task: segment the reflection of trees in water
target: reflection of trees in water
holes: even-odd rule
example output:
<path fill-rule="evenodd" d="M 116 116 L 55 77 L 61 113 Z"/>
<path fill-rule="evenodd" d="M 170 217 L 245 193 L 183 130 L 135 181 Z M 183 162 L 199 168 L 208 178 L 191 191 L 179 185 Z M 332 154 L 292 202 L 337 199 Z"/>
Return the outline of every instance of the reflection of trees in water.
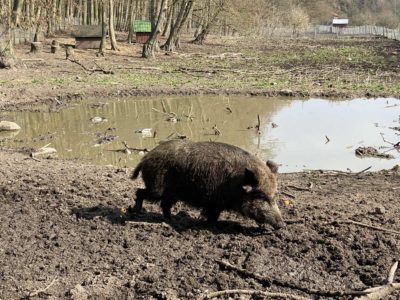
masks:
<path fill-rule="evenodd" d="M 269 133 L 272 116 L 289 104 L 289 100 L 278 100 L 262 98 L 229 97 L 196 97 L 167 97 L 146 99 L 142 98 L 115 100 L 102 99 L 101 102 L 108 104 L 96 108 L 92 107 L 93 102 L 85 102 L 57 113 L 35 113 L 21 112 L 15 114 L 15 119 L 25 126 L 20 137 L 32 144 L 22 146 L 40 146 L 49 142 L 58 150 L 60 156 L 89 158 L 95 162 L 103 164 L 108 164 L 133 166 L 140 160 L 140 156 L 133 154 L 129 156 L 106 150 L 121 148 L 121 141 L 125 141 L 132 147 L 152 149 L 161 141 L 172 135 L 181 134 L 194 141 L 207 140 L 226 142 L 243 148 L 264 158 L 269 158 L 274 150 L 265 145 L 265 138 Z M 113 133 L 120 137 L 109 144 L 93 147 L 96 142 L 95 132 L 104 132 L 109 128 L 117 128 Z M 134 132 L 144 128 L 150 128 L 157 133 L 155 138 L 145 138 Z M 33 143 L 32 138 L 50 133 L 55 133 L 53 140 Z M 98 124 L 92 124 L 89 119 L 95 116 L 106 117 L 109 122 Z M 257 124 L 257 114 L 261 117 L 261 137 L 255 128 L 246 129 Z M 179 121 L 175 123 L 167 121 L 169 113 L 174 114 Z M 223 134 L 219 136 L 214 135 L 212 128 L 215 124 Z M 233 111 L 230 113 L 227 106 Z"/>

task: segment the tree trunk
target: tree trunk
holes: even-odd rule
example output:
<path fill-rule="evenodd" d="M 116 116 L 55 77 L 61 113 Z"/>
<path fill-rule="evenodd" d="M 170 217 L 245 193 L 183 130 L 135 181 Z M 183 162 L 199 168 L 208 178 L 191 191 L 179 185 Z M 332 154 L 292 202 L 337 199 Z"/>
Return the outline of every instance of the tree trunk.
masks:
<path fill-rule="evenodd" d="M 200 33 L 196 36 L 194 40 L 190 42 L 192 43 L 200 45 L 203 45 L 206 38 L 209 33 L 208 27 L 207 27 L 203 29 L 202 29 Z"/>
<path fill-rule="evenodd" d="M 155 50 L 157 46 L 158 40 L 157 42 L 158 36 L 161 32 L 161 25 L 164 24 L 165 20 L 168 2 L 168 0 L 160 0 L 162 1 L 160 7 L 161 7 L 159 13 L 157 20 L 157 23 L 155 27 L 152 32 L 151 36 L 147 43 L 146 42 L 143 46 L 142 57 L 145 58 L 154 58 L 155 56 Z"/>
<path fill-rule="evenodd" d="M 24 0 L 14 0 L 13 11 L 13 23 L 15 27 L 19 27 L 20 25 L 20 20 L 21 12 L 24 2 Z"/>
<path fill-rule="evenodd" d="M 166 42 L 161 48 L 167 51 L 174 51 L 174 48 L 179 48 L 179 38 L 180 32 L 187 19 L 192 8 L 193 2 L 194 1 L 188 0 L 182 0 L 182 1 L 178 15 L 176 20 L 172 26 L 170 32 L 169 36 Z"/>
<path fill-rule="evenodd" d="M 107 31 L 106 24 L 106 16 L 105 1 L 107 0 L 102 0 L 100 6 L 101 4 L 101 17 L 102 33 L 102 37 L 99 49 L 99 55 L 104 56 L 105 54 L 104 49 L 105 51 L 106 37 L 106 29 Z"/>
<path fill-rule="evenodd" d="M 138 1 L 131 0 L 130 3 L 128 21 L 128 43 L 132 43 L 133 37 L 133 24 L 135 20 L 137 9 L 137 3 Z M 134 1 L 136 4 L 136 9 L 134 9 Z"/>
<path fill-rule="evenodd" d="M 12 19 L 11 15 L 13 6 L 12 5 L 12 0 L 8 0 L 8 16 L 7 20 L 8 34 L 8 45 L 6 46 L 6 50 L 3 56 L 7 56 L 12 57 L 14 56 L 14 31 Z"/>
<path fill-rule="evenodd" d="M 114 2 L 113 0 L 109 0 L 109 26 L 108 31 L 109 29 L 109 35 L 111 43 L 111 50 L 118 51 L 117 41 L 116 41 L 114 25 Z"/>
<path fill-rule="evenodd" d="M 204 19 L 204 23 L 202 25 L 202 29 L 200 32 L 191 43 L 198 44 L 202 45 L 204 42 L 212 27 L 214 26 L 218 19 L 218 17 L 221 12 L 224 8 L 225 4 L 225 0 L 221 0 L 218 6 L 218 7 L 212 9 L 215 10 L 214 14 Z M 210 10 L 213 8 L 209 7 L 208 9 Z"/>

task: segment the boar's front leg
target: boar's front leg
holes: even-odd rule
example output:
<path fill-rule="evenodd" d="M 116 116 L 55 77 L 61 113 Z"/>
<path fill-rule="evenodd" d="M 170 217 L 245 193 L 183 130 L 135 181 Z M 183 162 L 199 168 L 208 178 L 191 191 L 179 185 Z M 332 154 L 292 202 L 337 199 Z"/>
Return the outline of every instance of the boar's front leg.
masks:
<path fill-rule="evenodd" d="M 174 197 L 166 193 L 162 197 L 161 203 L 160 205 L 162 209 L 164 218 L 167 220 L 171 220 L 171 209 L 173 205 L 177 202 L 174 198 Z"/>

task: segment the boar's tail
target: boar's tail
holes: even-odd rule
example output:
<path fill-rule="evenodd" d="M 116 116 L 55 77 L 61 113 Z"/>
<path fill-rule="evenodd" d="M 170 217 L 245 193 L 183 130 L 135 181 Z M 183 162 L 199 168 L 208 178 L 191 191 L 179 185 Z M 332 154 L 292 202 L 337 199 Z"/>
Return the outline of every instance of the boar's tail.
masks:
<path fill-rule="evenodd" d="M 138 176 L 142 168 L 142 163 L 139 163 L 136 167 L 132 173 L 130 178 L 132 179 L 136 179 Z"/>

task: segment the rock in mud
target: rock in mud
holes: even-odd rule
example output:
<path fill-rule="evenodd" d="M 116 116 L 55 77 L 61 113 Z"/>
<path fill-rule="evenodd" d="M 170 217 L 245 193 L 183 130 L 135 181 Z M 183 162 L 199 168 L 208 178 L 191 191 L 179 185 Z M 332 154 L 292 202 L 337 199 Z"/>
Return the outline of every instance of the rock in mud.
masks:
<path fill-rule="evenodd" d="M 394 159 L 394 156 L 390 154 L 387 154 L 378 152 L 378 150 L 372 147 L 360 147 L 355 150 L 355 154 L 360 157 L 372 157 L 390 159 Z"/>
<path fill-rule="evenodd" d="M 39 149 L 34 152 L 33 151 L 31 155 L 33 158 L 42 157 L 53 157 L 57 152 L 58 151 L 54 148 L 48 147 L 44 147 Z"/>
<path fill-rule="evenodd" d="M 291 89 L 284 89 L 280 90 L 279 94 L 282 96 L 293 96 L 294 93 L 293 92 Z"/>
<path fill-rule="evenodd" d="M 382 205 L 377 205 L 376 207 L 375 205 L 374 213 L 378 215 L 384 215 L 386 212 L 386 210 L 384 206 Z"/>
<path fill-rule="evenodd" d="M 13 122 L 7 121 L 0 121 L 0 131 L 16 131 L 21 130 L 21 127 L 17 124 Z"/>
<path fill-rule="evenodd" d="M 88 299 L 88 294 L 84 288 L 81 284 L 77 284 L 74 288 L 69 291 L 70 297 L 70 299 L 77 300 L 84 300 Z"/>
<path fill-rule="evenodd" d="M 103 123 L 109 121 L 106 118 L 102 117 L 95 116 L 97 117 L 93 117 L 89 120 L 94 124 Z"/>

